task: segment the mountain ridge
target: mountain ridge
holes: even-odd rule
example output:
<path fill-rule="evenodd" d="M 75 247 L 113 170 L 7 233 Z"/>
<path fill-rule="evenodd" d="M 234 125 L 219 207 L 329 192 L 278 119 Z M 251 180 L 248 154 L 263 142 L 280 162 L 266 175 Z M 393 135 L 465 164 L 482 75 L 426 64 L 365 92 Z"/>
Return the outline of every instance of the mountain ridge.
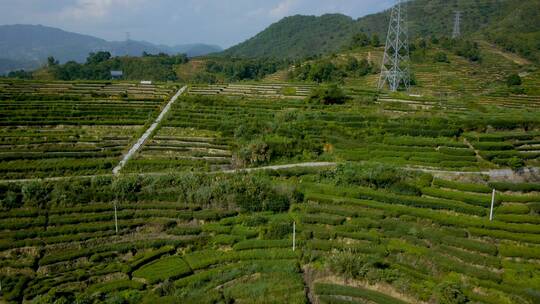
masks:
<path fill-rule="evenodd" d="M 518 53 L 530 60 L 540 63 L 540 0 L 496 0 L 479 3 L 470 1 L 448 0 L 414 0 L 407 3 L 409 26 L 411 41 L 417 38 L 444 37 L 451 37 L 455 11 L 462 11 L 461 29 L 464 37 L 489 41 L 508 51 Z M 390 14 L 390 8 L 381 12 L 354 19 L 343 14 L 327 14 L 319 16 L 306 16 L 298 15 L 287 17 L 271 25 L 253 37 L 224 51 L 220 55 L 235 57 L 269 57 L 298 59 L 341 51 L 356 33 L 377 34 L 383 43 L 387 32 Z"/>
<path fill-rule="evenodd" d="M 41 25 L 15 24 L 13 25 L 0 25 L 0 70 L 0 74 L 17 69 L 28 69 L 37 68 L 46 62 L 47 57 L 52 56 L 61 62 L 73 61 L 84 62 L 90 52 L 103 51 L 108 51 L 115 56 L 139 56 L 144 52 L 155 54 L 160 52 L 170 54 L 185 53 L 190 57 L 195 57 L 221 51 L 220 46 L 203 44 L 190 44 L 171 46 L 157 45 L 144 41 L 109 41 L 89 35 L 76 33 L 53 27 Z"/>

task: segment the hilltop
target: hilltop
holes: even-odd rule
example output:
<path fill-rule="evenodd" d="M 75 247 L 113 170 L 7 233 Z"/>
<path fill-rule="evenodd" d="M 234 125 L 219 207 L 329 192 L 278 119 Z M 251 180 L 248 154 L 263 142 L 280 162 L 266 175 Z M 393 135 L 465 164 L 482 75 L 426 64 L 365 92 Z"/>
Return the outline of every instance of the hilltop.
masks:
<path fill-rule="evenodd" d="M 451 36 L 455 11 L 462 11 L 462 33 L 467 37 L 489 41 L 509 51 L 516 52 L 534 61 L 539 61 L 540 46 L 538 42 L 540 37 L 540 3 L 534 0 L 516 1 L 517 0 L 475 2 L 451 0 L 414 0 L 407 4 L 409 15 L 409 26 L 411 39 L 426 38 L 433 36 Z M 389 10 L 366 16 L 355 20 L 347 16 L 339 14 L 324 15 L 319 17 L 298 15 L 285 18 L 269 27 L 254 37 L 225 51 L 222 55 L 246 57 L 300 58 L 339 51 L 346 46 L 354 35 L 363 32 L 385 38 L 389 19 Z"/>

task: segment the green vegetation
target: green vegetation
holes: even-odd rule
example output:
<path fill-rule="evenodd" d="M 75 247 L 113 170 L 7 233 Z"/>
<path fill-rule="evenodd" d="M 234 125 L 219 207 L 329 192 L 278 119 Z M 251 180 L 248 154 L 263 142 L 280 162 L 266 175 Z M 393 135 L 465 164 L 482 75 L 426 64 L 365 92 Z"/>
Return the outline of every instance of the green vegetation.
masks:
<path fill-rule="evenodd" d="M 163 258 L 146 265 L 134 272 L 133 275 L 135 277 L 143 278 L 147 281 L 152 284 L 169 279 L 170 280 L 174 280 L 187 275 L 191 273 L 191 269 L 181 258 L 176 256 L 171 257 Z"/>
<path fill-rule="evenodd" d="M 140 58 L 134 57 L 117 57 L 113 58 L 109 52 L 98 52 L 96 53 L 90 53 L 85 64 L 80 64 L 76 62 L 69 62 L 62 65 L 50 64 L 49 68 L 56 79 L 61 80 L 107 80 L 111 79 L 111 70 L 123 71 L 123 79 L 130 80 L 138 80 L 142 79 L 158 81 L 165 81 L 176 80 L 177 78 L 173 70 L 173 66 L 186 63 L 188 59 L 186 55 L 170 56 L 166 54 L 153 55 L 145 54 Z"/>
<path fill-rule="evenodd" d="M 278 39 L 299 35 L 298 45 L 291 46 L 292 62 L 273 47 L 258 50 L 280 59 L 213 57 L 186 59 L 181 56 L 146 55 L 141 58 L 112 58 L 106 53 L 91 54 L 87 63 L 59 65 L 55 58 L 31 80 L 0 79 L 0 264 L 1 301 L 12 303 L 307 303 L 314 300 L 323 303 L 537 303 L 540 283 L 540 200 L 538 180 L 525 167 L 540 167 L 539 77 L 533 66 L 513 62 L 523 60 L 482 41 L 478 28 L 490 32 L 495 4 L 469 11 L 472 17 L 484 12 L 487 17 L 464 21 L 464 39 L 446 39 L 444 20 L 453 10 L 470 4 L 422 1 L 425 25 L 412 23 L 413 33 L 422 34 L 411 45 L 415 85 L 410 94 L 375 90 L 382 50 L 376 25 L 357 28 L 377 15 L 354 21 L 339 16 L 307 17 L 306 27 L 282 32 L 279 23 L 272 28 Z M 109 77 L 109 69 L 123 69 L 127 77 L 193 82 L 214 83 L 191 85 L 117 177 L 110 171 L 152 122 L 181 84 L 143 84 L 125 81 L 39 81 L 40 73 L 57 71 L 69 79 Z M 318 35 L 314 43 L 325 43 L 326 19 L 333 24 L 335 43 L 311 50 L 322 53 L 341 49 L 340 53 L 302 59 L 307 37 Z M 528 182 L 483 176 L 481 172 L 512 168 Z M 282 165 L 329 161 L 323 165 L 251 171 L 262 166 Z M 494 219 L 489 221 L 492 188 L 497 190 Z M 432 21 L 431 9 L 447 15 Z M 285 20 L 297 26 L 298 16 Z"/>

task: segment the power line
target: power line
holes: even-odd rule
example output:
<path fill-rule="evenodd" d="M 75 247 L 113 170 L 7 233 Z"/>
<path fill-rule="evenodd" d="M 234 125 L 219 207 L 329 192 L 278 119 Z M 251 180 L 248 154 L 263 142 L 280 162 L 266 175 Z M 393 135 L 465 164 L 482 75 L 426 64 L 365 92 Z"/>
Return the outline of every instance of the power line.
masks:
<path fill-rule="evenodd" d="M 392 9 L 385 48 L 378 88 L 380 90 L 388 84 L 390 91 L 395 92 L 402 84 L 407 91 L 410 87 L 409 50 L 409 44 L 408 33 L 406 25 L 407 21 L 406 10 L 403 5 L 404 0 L 398 0 L 398 3 Z"/>

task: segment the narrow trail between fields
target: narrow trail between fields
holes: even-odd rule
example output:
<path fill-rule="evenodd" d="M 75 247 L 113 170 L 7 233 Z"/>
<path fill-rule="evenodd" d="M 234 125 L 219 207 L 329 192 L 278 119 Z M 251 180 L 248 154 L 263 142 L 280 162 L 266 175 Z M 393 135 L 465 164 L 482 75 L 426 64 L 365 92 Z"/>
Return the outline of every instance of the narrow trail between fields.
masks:
<path fill-rule="evenodd" d="M 527 167 L 516 173 L 516 172 L 510 169 L 494 169 L 486 171 L 450 171 L 418 167 L 403 167 L 404 170 L 423 172 L 443 176 L 476 175 L 486 175 L 493 179 L 502 178 L 512 179 L 521 174 L 528 174 L 534 176 L 540 176 L 540 167 Z M 279 170 L 299 168 L 316 168 L 335 167 L 340 163 L 334 162 L 309 162 L 303 163 L 276 165 L 254 168 L 234 169 L 230 170 L 206 172 L 206 174 L 217 174 L 222 173 L 226 174 L 243 173 L 272 170 Z M 87 179 L 97 177 L 112 177 L 116 174 L 96 174 L 98 175 L 76 176 L 71 176 L 40 178 L 20 179 L 4 180 L 0 180 L 0 184 L 13 183 L 23 183 L 39 181 L 57 181 L 73 179 Z M 166 176 L 173 173 L 167 172 L 148 172 L 146 173 L 133 173 L 125 174 L 125 176 Z"/>
<path fill-rule="evenodd" d="M 170 110 L 172 106 L 176 101 L 186 90 L 188 86 L 184 86 L 174 95 L 161 112 L 160 114 L 154 122 L 139 139 L 132 147 L 119 163 L 113 170 L 113 175 L 118 175 L 122 169 L 133 156 L 144 144 L 157 128 L 163 119 Z"/>

